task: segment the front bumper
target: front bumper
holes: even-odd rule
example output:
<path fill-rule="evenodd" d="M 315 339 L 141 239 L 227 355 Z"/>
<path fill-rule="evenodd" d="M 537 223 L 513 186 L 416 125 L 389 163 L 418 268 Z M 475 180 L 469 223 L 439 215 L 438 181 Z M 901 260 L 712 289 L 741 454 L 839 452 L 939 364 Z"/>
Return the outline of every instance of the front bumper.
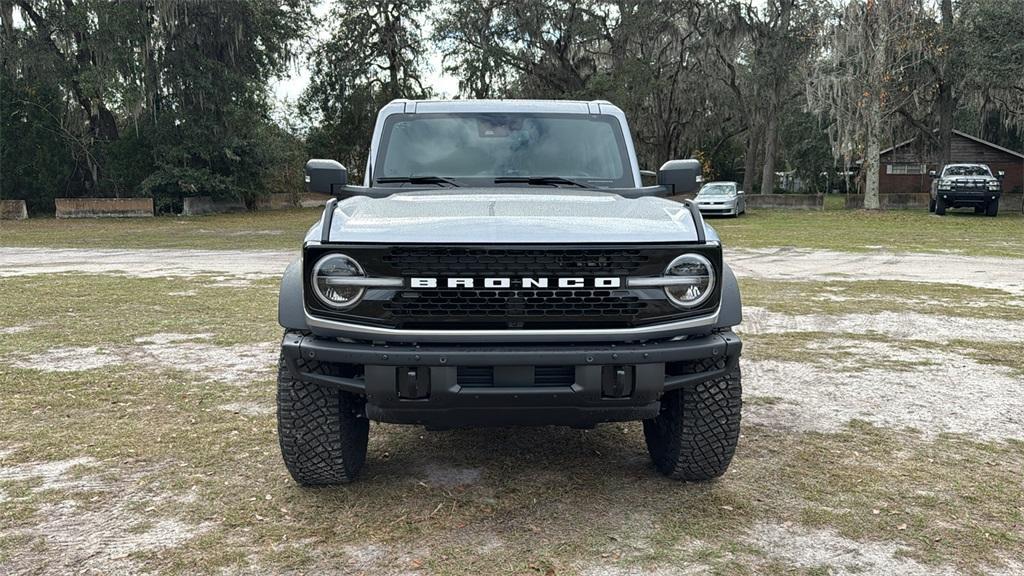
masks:
<path fill-rule="evenodd" d="M 735 203 L 721 204 L 702 204 L 698 203 L 697 205 L 699 210 L 702 214 L 717 215 L 730 215 L 736 213 L 737 208 Z"/>
<path fill-rule="evenodd" d="M 998 200 L 1002 191 L 987 191 L 983 192 L 974 190 L 970 191 L 955 190 L 937 191 L 936 197 L 942 199 L 946 205 L 951 207 L 970 206 L 982 206 L 993 200 Z"/>
<path fill-rule="evenodd" d="M 589 426 L 601 422 L 645 419 L 657 416 L 663 392 L 689 387 L 725 374 L 737 366 L 743 344 L 733 332 L 724 331 L 701 337 L 644 344 L 512 345 L 380 345 L 287 334 L 282 344 L 283 355 L 294 378 L 365 396 L 367 418 L 383 422 L 426 425 L 435 428 L 509 424 Z"/>

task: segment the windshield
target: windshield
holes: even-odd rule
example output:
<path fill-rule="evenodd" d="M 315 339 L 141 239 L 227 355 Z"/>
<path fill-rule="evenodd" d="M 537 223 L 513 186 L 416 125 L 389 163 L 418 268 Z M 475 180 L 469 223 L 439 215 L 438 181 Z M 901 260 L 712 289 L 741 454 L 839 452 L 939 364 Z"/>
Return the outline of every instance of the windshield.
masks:
<path fill-rule="evenodd" d="M 944 172 L 944 176 L 992 176 L 988 168 L 984 166 L 974 165 L 955 165 L 946 167 Z"/>
<path fill-rule="evenodd" d="M 709 184 L 700 189 L 699 196 L 722 196 L 731 195 L 734 193 L 735 189 L 734 185 L 721 183 L 714 184 Z"/>
<path fill-rule="evenodd" d="M 508 114 L 458 113 L 454 114 L 399 114 L 389 116 L 384 126 L 375 165 L 374 180 L 430 176 L 441 177 L 467 185 L 493 185 L 495 179 L 512 177 L 521 178 L 560 177 L 595 187 L 635 187 L 621 128 L 614 117 L 575 114 L 512 113 Z M 538 184 L 554 185 L 558 182 L 546 181 Z"/>

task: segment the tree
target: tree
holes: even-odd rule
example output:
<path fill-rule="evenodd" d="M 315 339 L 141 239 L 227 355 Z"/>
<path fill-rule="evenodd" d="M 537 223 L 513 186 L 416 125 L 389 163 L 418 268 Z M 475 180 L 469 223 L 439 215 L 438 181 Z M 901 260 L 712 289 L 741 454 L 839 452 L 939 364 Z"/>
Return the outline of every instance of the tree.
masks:
<path fill-rule="evenodd" d="M 337 0 L 328 19 L 333 25 L 328 39 L 315 46 L 311 54 L 312 73 L 311 82 L 299 101 L 299 111 L 317 123 L 308 136 L 310 152 L 314 155 L 340 159 L 357 177 L 366 161 L 366 144 L 370 139 L 377 111 L 386 103 L 397 98 L 414 99 L 428 97 L 431 91 L 423 85 L 422 75 L 426 42 L 420 32 L 420 25 L 430 4 L 428 0 L 389 1 Z"/>
<path fill-rule="evenodd" d="M 509 73 L 507 48 L 503 44 L 511 35 L 510 24 L 507 14 L 507 0 L 452 0 L 447 9 L 439 13 L 434 22 L 434 42 L 443 55 L 444 70 L 459 77 L 459 93 L 478 99 L 500 97 L 510 92 L 512 79 Z"/>
<path fill-rule="evenodd" d="M 876 209 L 880 207 L 878 186 L 880 146 L 886 124 L 892 122 L 893 115 L 918 97 L 925 87 L 914 81 L 908 71 L 915 70 L 924 54 L 924 45 L 918 32 L 926 14 L 920 0 L 893 0 L 882 2 L 853 0 L 848 4 L 824 36 L 823 56 L 817 63 L 808 83 L 808 97 L 811 108 L 826 117 L 834 155 L 848 167 L 855 159 L 863 158 L 865 208 Z"/>
<path fill-rule="evenodd" d="M 185 193 L 238 197 L 253 207 L 257 196 L 267 191 L 265 180 L 275 155 L 263 133 L 271 123 L 267 84 L 293 57 L 292 45 L 308 25 L 309 9 L 303 1 L 238 0 L 203 3 L 162 0 L 138 2 L 108 2 L 101 0 L 21 0 L 3 4 L 4 109 L 47 110 L 42 126 L 63 138 L 69 167 L 54 171 L 67 174 L 59 192 L 64 195 L 154 195 L 160 208 L 174 206 Z M 28 159 L 29 149 L 4 149 L 5 164 L 43 168 Z M 28 179 L 51 181 L 50 176 L 30 171 Z M 5 171 L 3 186 L 8 191 L 9 180 Z M 52 197 L 59 189 L 51 186 L 47 193 Z M 15 25 L 15 9 L 22 24 Z"/>

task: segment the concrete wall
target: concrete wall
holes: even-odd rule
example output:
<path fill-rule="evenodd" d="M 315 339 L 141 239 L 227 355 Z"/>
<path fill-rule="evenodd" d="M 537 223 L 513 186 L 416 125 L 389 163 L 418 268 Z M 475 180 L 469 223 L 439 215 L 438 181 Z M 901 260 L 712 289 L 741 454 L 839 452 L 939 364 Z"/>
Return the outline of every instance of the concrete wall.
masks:
<path fill-rule="evenodd" d="M 819 210 L 823 209 L 824 201 L 823 195 L 809 194 L 745 194 L 745 198 L 747 210 L 756 209 L 788 209 Z"/>
<path fill-rule="evenodd" d="M 257 204 L 258 210 L 272 210 L 289 209 L 295 207 L 294 199 L 292 194 L 284 193 L 275 193 L 259 199 Z"/>
<path fill-rule="evenodd" d="M 184 197 L 182 215 L 195 215 L 215 213 L 236 212 L 242 212 L 246 211 L 246 207 L 244 203 L 238 200 L 214 200 L 209 196 Z"/>
<path fill-rule="evenodd" d="M 930 193 L 904 193 L 902 194 L 879 194 L 881 209 L 927 209 Z M 1000 200 L 1000 211 L 1021 211 L 1022 194 L 1004 193 Z M 859 209 L 863 208 L 864 195 L 846 195 L 845 208 L 850 209 Z"/>
<path fill-rule="evenodd" d="M 333 197 L 332 195 L 315 193 L 301 193 L 299 203 L 300 207 L 305 208 L 321 207 L 325 205 L 326 201 Z"/>
<path fill-rule="evenodd" d="M 882 209 L 912 209 L 927 208 L 930 195 L 929 193 L 884 193 L 879 195 L 880 205 Z M 860 194 L 851 194 L 846 196 L 845 201 L 845 209 L 860 209 L 864 207 L 864 195 Z"/>
<path fill-rule="evenodd" d="M 24 200 L 0 200 L 0 220 L 17 220 L 26 219 L 28 216 L 26 204 Z"/>
<path fill-rule="evenodd" d="M 153 198 L 56 198 L 55 203 L 55 217 L 60 218 L 117 217 L 152 217 L 154 213 Z"/>
<path fill-rule="evenodd" d="M 257 200 L 257 210 L 274 210 L 289 209 L 300 207 L 306 208 L 323 206 L 332 196 L 324 194 L 304 193 L 297 195 L 298 207 L 295 202 L 295 198 L 292 194 L 284 193 L 275 193 Z M 234 212 L 244 212 L 246 208 L 243 202 L 236 200 L 213 200 L 210 196 L 184 197 L 182 215 L 193 215 Z"/>

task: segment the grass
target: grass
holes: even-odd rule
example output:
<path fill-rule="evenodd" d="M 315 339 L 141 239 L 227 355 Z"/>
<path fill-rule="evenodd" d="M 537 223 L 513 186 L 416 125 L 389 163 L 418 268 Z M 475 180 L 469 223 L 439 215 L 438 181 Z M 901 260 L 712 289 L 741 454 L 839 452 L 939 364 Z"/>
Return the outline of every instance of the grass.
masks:
<path fill-rule="evenodd" d="M 967 213 L 953 213 L 939 218 L 922 211 L 888 211 L 878 212 L 835 210 L 816 211 L 757 210 L 735 219 L 709 219 L 727 246 L 734 248 L 758 248 L 788 246 L 849 251 L 871 251 L 881 249 L 894 251 L 952 252 L 965 254 L 1024 258 L 1024 217 L 1019 213 L 1004 212 L 994 219 Z M 41 246 L 95 248 L 174 248 L 294 250 L 300 245 L 307 229 L 320 216 L 319 208 L 270 212 L 142 219 L 100 219 L 0 221 L 0 246 Z"/>
<path fill-rule="evenodd" d="M 882 250 L 901 252 L 950 252 L 970 255 L 1024 258 L 1024 217 L 1019 213 L 1005 213 L 994 219 L 970 213 L 951 213 L 944 217 L 937 217 L 926 212 L 909 210 L 872 212 L 860 210 L 835 211 L 757 210 L 735 219 L 710 219 L 728 248 L 763 248 L 784 246 L 862 252 Z"/>
<path fill-rule="evenodd" d="M 851 281 L 797 281 L 752 279 L 744 278 L 739 280 L 744 305 L 765 308 L 775 312 L 791 314 L 817 314 L 832 315 L 847 314 L 910 313 L 971 318 L 1018 320 L 1024 317 L 1024 302 L 1001 290 L 973 287 L 957 284 L 923 283 L 889 280 Z"/>
<path fill-rule="evenodd" d="M 190 381 L 175 373 L 98 372 L 74 378 L 2 370 L 0 386 L 8 394 L 14 378 L 29 384 L 4 407 L 3 445 L 18 445 L 17 461 L 56 460 L 85 454 L 98 459 L 111 480 L 107 491 L 11 491 L 20 497 L 0 504 L 0 518 L 11 528 L 29 528 L 46 515 L 45 506 L 72 496 L 102 513 L 127 502 L 136 514 L 119 513 L 126 531 L 144 532 L 155 521 L 172 519 L 204 532 L 188 545 L 132 555 L 149 570 L 176 572 L 234 570 L 317 572 L 330 565 L 355 563 L 354 572 L 395 572 L 417 568 L 432 574 L 581 572 L 591 565 L 646 568 L 697 563 L 720 573 L 761 573 L 773 561 L 780 572 L 793 569 L 745 536 L 759 525 L 788 523 L 836 531 L 846 538 L 898 542 L 919 562 L 979 573 L 1022 547 L 1019 476 L 1024 467 L 1024 446 L 978 443 L 958 438 L 926 440 L 914 434 L 857 424 L 837 434 L 793 433 L 747 425 L 735 463 L 724 480 L 706 485 L 681 484 L 659 477 L 646 462 L 639 425 L 609 425 L 590 431 L 562 429 L 496 429 L 427 433 L 414 428 L 374 425 L 367 474 L 350 487 L 309 490 L 293 485 L 278 458 L 272 415 L 249 418 L 208 408 L 231 397 L 270 396 L 270 382 L 259 381 L 251 392 Z M 480 479 L 462 487 L 431 482 L 431 470 L 480 470 Z M 34 558 L 55 561 L 50 547 Z"/>
<path fill-rule="evenodd" d="M 196 216 L 190 217 L 163 216 L 153 218 L 63 219 L 43 218 L 18 221 L 0 221 L 0 246 L 39 246 L 69 248 L 174 248 L 203 249 L 297 249 L 301 244 L 307 230 L 320 216 L 322 209 L 294 209 L 288 210 Z"/>
<path fill-rule="evenodd" d="M 927 438 L 911 431 L 883 429 L 856 421 L 836 434 L 797 432 L 747 424 L 732 468 L 720 482 L 686 485 L 659 477 L 648 463 L 639 424 L 615 424 L 593 429 L 490 429 L 427 433 L 416 427 L 373 425 L 366 475 L 354 486 L 303 490 L 289 479 L 279 458 L 273 413 L 274 376 L 269 370 L 241 380 L 210 380 L 174 365 L 134 360 L 101 369 L 59 373 L 13 367 L 8 360 L 56 346 L 134 347 L 131 339 L 159 332 L 212 333 L 211 347 L 274 341 L 279 333 L 274 317 L 272 282 L 240 287 L 214 287 L 210 278 L 141 279 L 86 275 L 0 278 L 0 299 L 18 304 L 0 310 L 0 326 L 29 326 L 28 330 L 3 336 L 0 352 L 0 448 L 14 449 L 2 466 L 89 456 L 97 463 L 76 468 L 68 477 L 89 480 L 85 485 L 41 490 L 38 478 L 0 482 L 0 563 L 54 572 L 67 569 L 65 554 L 32 528 L 48 520 L 48 530 L 101 534 L 134 542 L 156 537 L 161 522 L 177 521 L 195 534 L 185 545 L 136 549 L 128 558 L 137 572 L 320 572 L 342 568 L 353 573 L 510 574 L 580 574 L 592 570 L 651 570 L 666 566 L 703 566 L 718 574 L 822 574 L 834 570 L 826 559 L 816 566 L 798 566 L 749 536 L 765 524 L 828 530 L 857 541 L 899 543 L 914 560 L 937 568 L 951 565 L 967 573 L 981 573 L 1024 546 L 1019 480 L 1024 468 L 1024 443 L 978 442 L 955 436 Z M 790 341 L 748 337 L 751 356 L 801 351 L 800 334 Z M 78 503 L 74 514 L 63 523 L 52 520 L 52 509 L 70 499 Z M 234 402 L 264 407 L 269 412 L 247 417 L 222 408 Z M 777 286 L 743 286 L 747 289 L 787 301 L 795 295 Z M 779 399 L 752 397 L 748 406 L 771 405 Z M 185 290 L 195 293 L 187 299 L 170 294 Z"/>
<path fill-rule="evenodd" d="M 0 353 L 36 353 L 54 346 L 117 346 L 129 343 L 135 338 L 161 333 L 210 334 L 212 344 L 227 345 L 243 342 L 272 341 L 282 334 L 276 323 L 278 284 L 277 280 L 262 280 L 243 288 L 218 286 L 212 277 L 174 278 L 127 278 L 116 276 L 76 274 L 58 274 L 0 278 L 0 302 L 18 302 L 17 306 L 0 306 L 0 327 L 22 327 L 28 330 L 0 338 Z"/>
<path fill-rule="evenodd" d="M 273 409 L 273 359 L 257 370 L 212 379 L 186 368 L 204 354 L 274 345 L 281 332 L 275 321 L 276 280 L 220 287 L 215 276 L 170 279 L 77 274 L 0 277 L 0 327 L 24 329 L 0 335 L 0 450 L 0 470 L 85 456 L 96 462 L 75 468 L 50 490 L 36 477 L 0 480 L 0 572 L 116 571 L 182 574 L 218 572 L 501 574 L 616 574 L 684 566 L 717 574 L 825 574 L 838 572 L 833 558 L 802 565 L 754 538 L 764 525 L 834 533 L 853 542 L 899 544 L 905 556 L 930 567 L 980 574 L 1017 555 L 1024 544 L 1020 480 L 1024 472 L 1024 442 L 982 442 L 968 437 L 881 428 L 856 420 L 834 433 L 803 432 L 746 422 L 733 466 L 719 482 L 686 485 L 662 478 L 649 465 L 639 424 L 613 424 L 586 431 L 556 428 L 425 432 L 418 428 L 373 424 L 366 475 L 355 485 L 325 489 L 301 489 L 290 480 L 279 458 Z M 762 212 L 713 222 L 729 246 L 913 250 L 1024 257 L 1023 218 L 1005 213 L 995 220 L 960 214 L 939 218 L 916 212 Z M 0 223 L 0 246 L 295 249 L 318 210 L 136 220 L 37 220 Z M 798 282 L 743 279 L 744 303 L 791 315 L 916 313 L 1019 321 L 1022 307 L 1002 291 L 908 282 Z M 857 365 L 855 343 L 886 340 L 882 335 L 786 332 L 745 336 L 746 360 L 773 359 L 833 366 L 836 370 L 921 368 L 928 361 Z M 52 372 L 13 365 L 31 356 L 71 347 L 113 354 L 114 364 L 91 370 Z M 989 344 L 956 339 L 946 347 L 981 362 L 1007 366 L 1024 376 L 1019 342 Z M 159 333 L 211 334 L 171 359 L 155 356 L 134 339 Z M 159 530 L 167 521 L 179 522 L 192 537 L 177 545 Z M 103 546 L 87 546 L 88 558 L 65 545 L 91 534 L 105 538 Z M 747 413 L 787 401 L 776 396 L 747 396 Z M 105 558 L 105 545 L 126 542 L 127 558 Z M 926 341 L 900 340 L 901 349 L 928 349 Z M 253 414 L 225 409 L 231 405 L 250 406 Z"/>

